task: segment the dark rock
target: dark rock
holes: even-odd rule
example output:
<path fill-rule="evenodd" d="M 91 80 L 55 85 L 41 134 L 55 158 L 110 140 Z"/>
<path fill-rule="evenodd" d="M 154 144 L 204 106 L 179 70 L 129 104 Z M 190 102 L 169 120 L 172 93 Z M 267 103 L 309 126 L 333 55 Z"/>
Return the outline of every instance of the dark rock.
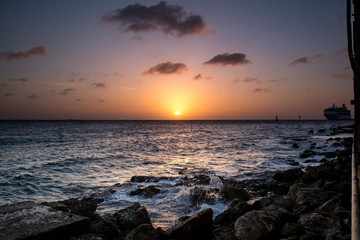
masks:
<path fill-rule="evenodd" d="M 209 185 L 211 180 L 209 176 L 204 174 L 199 174 L 192 177 L 184 177 L 178 185 L 192 186 L 195 185 Z"/>
<path fill-rule="evenodd" d="M 220 227 L 216 227 L 213 231 L 213 240 L 237 240 L 236 236 L 235 238 L 235 233 L 233 228 L 221 226 Z"/>
<path fill-rule="evenodd" d="M 89 223 L 88 218 L 61 211 L 56 210 L 47 206 L 28 201 L 29 202 L 22 202 L 14 204 L 6 205 L 0 207 L 0 239 L 64 239 L 86 233 Z"/>
<path fill-rule="evenodd" d="M 319 133 L 323 133 L 327 130 L 325 129 L 319 129 L 318 131 Z"/>
<path fill-rule="evenodd" d="M 306 186 L 302 184 L 293 184 L 290 188 L 288 195 L 292 195 L 295 199 L 295 203 L 298 207 L 302 207 L 306 206 L 312 209 L 314 209 L 320 206 L 324 203 L 329 200 L 333 197 L 335 193 L 331 191 L 326 191 L 326 190 L 313 187 Z"/>
<path fill-rule="evenodd" d="M 216 188 L 209 188 L 195 187 L 190 190 L 190 200 L 191 200 L 193 204 L 199 204 L 206 203 L 213 204 L 219 200 L 219 194 L 220 190 Z"/>
<path fill-rule="evenodd" d="M 290 169 L 283 171 L 279 171 L 275 172 L 272 176 L 273 179 L 279 182 L 287 183 L 291 183 L 296 181 L 300 179 L 304 173 L 300 168 L 292 168 L 294 169 Z"/>
<path fill-rule="evenodd" d="M 165 233 L 161 228 L 154 229 L 152 225 L 150 224 L 143 224 L 134 229 L 126 236 L 125 240 L 163 240 L 170 239 L 170 236 L 166 234 Z"/>
<path fill-rule="evenodd" d="M 295 143 L 291 146 L 294 148 L 299 148 L 299 145 Z"/>
<path fill-rule="evenodd" d="M 279 195 L 286 195 L 288 193 L 290 186 L 288 183 L 284 183 L 274 182 L 272 185 L 272 190 L 274 194 Z"/>
<path fill-rule="evenodd" d="M 301 158 L 307 158 L 311 156 L 316 155 L 316 154 L 317 153 L 312 150 L 306 150 L 298 156 Z"/>
<path fill-rule="evenodd" d="M 289 237 L 293 237 L 299 234 L 300 230 L 296 223 L 286 223 L 283 227 L 281 231 L 280 236 L 284 238 Z"/>
<path fill-rule="evenodd" d="M 137 195 L 141 195 L 145 198 L 151 198 L 160 193 L 160 189 L 153 185 L 143 188 L 139 188 L 130 192 L 131 197 L 132 196 Z"/>
<path fill-rule="evenodd" d="M 339 231 L 338 227 L 332 219 L 324 216 L 317 213 L 310 213 L 308 214 L 302 215 L 298 221 L 298 225 L 302 228 L 303 231 L 309 235 L 318 237 L 323 238 L 324 238 L 329 234 L 331 234 Z"/>
<path fill-rule="evenodd" d="M 223 186 L 221 190 L 221 194 L 224 199 L 228 201 L 230 201 L 234 199 L 240 199 L 245 201 L 249 199 L 249 195 L 247 191 L 242 187 L 238 185 L 230 184 L 228 184 Z"/>
<path fill-rule="evenodd" d="M 120 230 L 130 230 L 135 228 L 141 225 L 142 224 L 151 224 L 151 220 L 147 211 L 145 207 L 142 206 L 138 203 L 136 203 L 131 206 L 121 210 L 117 211 L 114 215 L 115 219 L 116 217 L 116 222 Z"/>
<path fill-rule="evenodd" d="M 147 176 L 134 176 L 132 177 L 131 177 L 130 181 L 133 182 L 141 183 L 146 182 L 157 182 L 165 180 L 174 180 L 178 178 L 174 177 L 170 177 L 162 176 L 164 177 Z"/>
<path fill-rule="evenodd" d="M 89 233 L 91 234 L 84 234 L 76 237 L 72 237 L 71 240 L 107 240 L 107 238 L 105 236 L 97 234 L 93 234 Z"/>
<path fill-rule="evenodd" d="M 121 235 L 121 233 L 116 223 L 116 219 L 115 217 L 110 215 L 106 215 L 102 217 L 98 215 L 96 215 L 96 217 L 91 218 L 90 223 L 89 230 L 88 228 L 89 233 L 98 234 L 99 234 L 106 237 L 106 239 L 118 239 Z"/>
<path fill-rule="evenodd" d="M 309 134 L 313 134 L 315 132 L 313 130 L 309 130 L 308 132 Z"/>
<path fill-rule="evenodd" d="M 299 162 L 292 160 L 288 160 L 288 162 L 291 166 L 295 166 L 299 165 Z"/>
<path fill-rule="evenodd" d="M 268 239 L 273 238 L 275 234 L 282 229 L 283 225 L 287 220 L 289 214 L 286 210 L 279 208 L 274 207 L 262 210 L 254 210 L 246 213 L 242 216 L 237 219 L 234 225 L 235 231 L 235 236 L 239 239 L 245 240 Z"/>
<path fill-rule="evenodd" d="M 93 200 L 81 199 L 83 200 L 73 199 L 67 199 L 69 200 L 60 201 L 59 203 L 64 205 L 68 207 L 69 210 L 67 210 L 71 213 L 82 216 L 88 217 L 92 217 L 97 208 L 97 202 Z"/>
<path fill-rule="evenodd" d="M 247 212 L 251 209 L 249 205 L 245 202 L 239 199 L 236 199 L 231 202 L 226 210 L 215 217 L 214 222 L 215 225 L 228 226 L 232 226 L 235 221 L 241 216 Z"/>
<path fill-rule="evenodd" d="M 192 216 L 186 220 L 179 223 L 175 225 L 170 227 L 166 232 L 168 234 L 172 236 L 175 240 L 180 239 L 212 239 L 212 224 L 213 222 L 212 217 L 213 213 L 212 209 L 208 208 Z"/>

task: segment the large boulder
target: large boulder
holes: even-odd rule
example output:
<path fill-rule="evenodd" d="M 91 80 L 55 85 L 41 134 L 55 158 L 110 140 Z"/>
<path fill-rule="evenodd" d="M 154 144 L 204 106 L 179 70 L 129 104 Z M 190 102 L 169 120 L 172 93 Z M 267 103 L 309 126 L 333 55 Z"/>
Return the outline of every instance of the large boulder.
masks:
<path fill-rule="evenodd" d="M 252 209 L 250 207 L 246 202 L 239 199 L 236 199 L 231 202 L 226 210 L 215 217 L 214 222 L 215 225 L 228 226 L 233 226 L 234 222 L 241 216 Z"/>
<path fill-rule="evenodd" d="M 212 239 L 212 229 L 213 219 L 212 221 L 213 212 L 211 208 L 208 208 L 175 225 L 170 227 L 166 232 L 168 234 L 176 240 L 181 239 L 195 239 L 193 240 L 202 239 Z"/>
<path fill-rule="evenodd" d="M 294 169 L 290 169 L 283 171 L 279 171 L 275 172 L 272 176 L 273 179 L 279 182 L 286 183 L 291 183 L 296 181 L 300 179 L 304 173 L 300 168 L 292 168 Z"/>
<path fill-rule="evenodd" d="M 242 216 L 237 219 L 234 225 L 235 231 L 235 235 L 237 239 L 246 240 L 252 240 L 272 238 L 276 233 L 280 232 L 284 224 L 288 219 L 290 215 L 286 210 L 272 206 L 263 210 L 254 210 L 246 213 Z"/>
<path fill-rule="evenodd" d="M 326 238 L 327 235 L 332 234 L 336 232 L 339 232 L 339 228 L 333 220 L 333 219 L 329 218 L 317 213 L 311 213 L 303 215 L 302 215 L 298 221 L 298 225 L 302 228 L 305 234 L 303 235 L 308 236 L 310 236 L 318 238 Z"/>
<path fill-rule="evenodd" d="M 0 239 L 65 239 L 85 233 L 87 231 L 89 224 L 88 218 L 70 213 L 56 210 L 47 206 L 28 201 L 14 204 L 6 205 L 0 207 Z"/>
<path fill-rule="evenodd" d="M 170 239 L 170 236 L 166 234 L 165 233 L 161 228 L 158 228 L 154 229 L 154 227 L 150 224 L 143 224 L 134 229 L 126 236 L 125 240 L 165 240 Z"/>
<path fill-rule="evenodd" d="M 116 219 L 116 223 L 118 226 L 120 230 L 125 231 L 131 230 L 143 224 L 151 224 L 151 220 L 149 215 L 145 207 L 142 206 L 138 203 L 134 203 L 133 205 L 121 210 L 117 211 L 114 215 Z"/>
<path fill-rule="evenodd" d="M 320 206 L 324 203 L 331 199 L 335 194 L 334 192 L 319 188 L 315 187 L 310 187 L 306 185 L 300 184 L 293 184 L 290 188 L 288 195 L 293 196 L 295 199 L 295 203 L 296 207 L 307 207 L 311 209 L 314 209 Z"/>
<path fill-rule="evenodd" d="M 249 195 L 247 191 L 242 187 L 234 185 L 224 185 L 221 190 L 221 194 L 222 196 L 225 200 L 230 201 L 234 199 L 240 199 L 245 201 L 249 199 Z"/>

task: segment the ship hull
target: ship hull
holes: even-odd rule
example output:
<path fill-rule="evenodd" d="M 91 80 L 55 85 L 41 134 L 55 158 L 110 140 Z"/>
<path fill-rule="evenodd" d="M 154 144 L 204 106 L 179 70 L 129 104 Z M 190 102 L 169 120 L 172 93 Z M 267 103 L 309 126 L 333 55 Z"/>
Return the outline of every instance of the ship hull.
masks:
<path fill-rule="evenodd" d="M 351 120 L 351 116 L 350 115 L 346 115 L 330 114 L 324 114 L 325 117 L 329 120 Z"/>

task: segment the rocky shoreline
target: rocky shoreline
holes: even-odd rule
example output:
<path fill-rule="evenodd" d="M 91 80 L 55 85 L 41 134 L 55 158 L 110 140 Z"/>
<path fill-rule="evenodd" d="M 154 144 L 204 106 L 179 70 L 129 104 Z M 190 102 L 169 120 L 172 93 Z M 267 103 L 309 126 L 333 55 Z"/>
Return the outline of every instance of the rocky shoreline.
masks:
<path fill-rule="evenodd" d="M 328 240 L 351 239 L 351 156 L 352 138 L 329 138 L 333 146 L 345 149 L 331 152 L 320 152 L 321 146 L 313 145 L 298 157 L 321 164 L 317 166 L 309 166 L 304 169 L 295 167 L 299 164 L 295 160 L 288 163 L 294 167 L 288 170 L 275 172 L 272 176 L 264 180 L 238 181 L 231 179 L 220 178 L 222 183 L 222 188 L 205 188 L 210 182 L 209 176 L 200 174 L 190 179 L 184 178 L 179 184 L 190 185 L 194 186 L 191 191 L 191 200 L 194 204 L 209 203 L 219 200 L 217 196 L 221 196 L 221 201 L 227 202 L 228 208 L 214 218 L 212 208 L 205 209 L 192 216 L 184 216 L 167 229 L 154 228 L 147 209 L 138 203 L 111 214 L 101 216 L 95 212 L 98 203 L 105 200 L 98 195 L 94 195 L 80 200 L 76 199 L 38 204 L 31 202 L 24 202 L 0 207 L 0 239 L 72 239 L 76 240 L 91 239 L 135 239 L 212 239 L 216 240 L 223 239 L 324 239 Z M 145 198 L 150 198 L 161 192 L 155 185 L 130 191 L 129 195 L 140 195 Z M 143 176 L 134 176 L 130 182 L 159 182 L 163 177 Z M 353 130 L 348 127 L 330 129 L 333 135 L 340 133 L 349 133 Z M 109 188 L 101 195 L 111 194 L 113 190 Z M 313 156 L 323 156 L 320 161 L 312 159 Z"/>

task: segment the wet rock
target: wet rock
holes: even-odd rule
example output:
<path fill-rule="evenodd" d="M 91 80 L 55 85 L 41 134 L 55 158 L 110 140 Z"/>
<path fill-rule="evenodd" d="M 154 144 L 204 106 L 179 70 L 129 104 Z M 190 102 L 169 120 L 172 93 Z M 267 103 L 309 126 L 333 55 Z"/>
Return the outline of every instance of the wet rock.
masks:
<path fill-rule="evenodd" d="M 97 234 L 84 234 L 76 237 L 72 237 L 71 240 L 107 240 L 107 238 L 105 236 Z"/>
<path fill-rule="evenodd" d="M 197 185 L 209 185 L 211 181 L 210 177 L 207 175 L 203 174 L 199 174 L 192 177 L 187 177 L 189 176 L 184 177 L 178 185 L 192 186 Z"/>
<path fill-rule="evenodd" d="M 318 131 L 319 133 L 323 133 L 327 130 L 325 129 L 319 129 Z"/>
<path fill-rule="evenodd" d="M 320 238 L 326 238 L 327 235 L 332 233 L 339 232 L 339 228 L 338 227 L 332 219 L 324 216 L 317 213 L 311 213 L 303 215 L 302 215 L 298 221 L 298 224 L 307 235 L 310 236 Z"/>
<path fill-rule="evenodd" d="M 116 223 L 116 219 L 115 217 L 110 215 L 106 215 L 102 217 L 98 215 L 96 215 L 96 217 L 91 218 L 90 221 L 90 225 L 88 229 L 89 233 L 105 236 L 106 239 L 118 239 L 121 235 L 121 233 Z"/>
<path fill-rule="evenodd" d="M 160 193 L 160 189 L 153 185 L 143 188 L 139 188 L 130 192 L 131 197 L 132 196 L 137 195 L 141 195 L 145 198 L 151 198 Z"/>
<path fill-rule="evenodd" d="M 177 179 L 176 177 L 170 177 L 162 176 L 164 177 L 147 176 L 135 176 L 131 177 L 130 181 L 133 182 L 141 183 L 146 182 L 157 182 L 165 180 L 167 180 L 169 181 Z"/>
<path fill-rule="evenodd" d="M 154 229 L 152 225 L 150 224 L 143 224 L 134 229 L 126 236 L 125 240 L 163 240 L 170 239 L 170 236 L 166 234 L 165 233 L 161 228 Z"/>
<path fill-rule="evenodd" d="M 316 143 L 312 143 L 310 146 L 310 148 L 311 150 L 316 148 L 317 143 L 316 145 Z"/>
<path fill-rule="evenodd" d="M 288 183 L 284 183 L 274 182 L 272 185 L 272 192 L 277 195 L 286 195 L 288 193 L 290 186 L 290 184 Z"/>
<path fill-rule="evenodd" d="M 286 183 L 291 183 L 296 181 L 300 179 L 304 173 L 300 168 L 292 168 L 294 169 L 290 169 L 283 171 L 279 171 L 275 172 L 272 176 L 273 179 L 279 182 Z"/>
<path fill-rule="evenodd" d="M 288 195 L 292 196 L 295 198 L 295 202 L 298 207 L 303 207 L 305 206 L 311 208 L 309 209 L 314 209 L 320 206 L 324 203 L 329 200 L 333 197 L 335 193 L 331 191 L 326 191 L 326 190 L 314 187 L 310 187 L 306 185 L 300 184 L 293 184 L 290 188 Z"/>
<path fill-rule="evenodd" d="M 215 225 L 228 226 L 232 226 L 235 221 L 241 216 L 247 212 L 251 210 L 251 209 L 250 205 L 246 203 L 246 202 L 239 199 L 236 199 L 231 202 L 226 210 L 215 217 L 214 222 Z"/>
<path fill-rule="evenodd" d="M 136 203 L 131 206 L 121 210 L 117 211 L 114 215 L 115 219 L 116 217 L 116 222 L 120 230 L 130 230 L 135 228 L 141 225 L 142 224 L 151 224 L 151 220 L 147 211 L 145 207 L 142 206 L 138 203 Z"/>
<path fill-rule="evenodd" d="M 208 208 L 192 216 L 186 220 L 179 223 L 175 225 L 170 227 L 166 232 L 168 234 L 176 240 L 181 239 L 212 239 L 212 224 L 213 222 L 212 217 L 213 213 L 212 209 Z"/>
<path fill-rule="evenodd" d="M 89 223 L 88 218 L 82 216 L 78 216 L 70 213 L 56 210 L 47 206 L 28 201 L 14 204 L 6 205 L 0 207 L 0 239 L 64 239 L 81 234 L 86 233 Z"/>
<path fill-rule="evenodd" d="M 295 223 L 286 223 L 283 227 L 280 233 L 280 236 L 284 238 L 294 237 L 299 234 L 300 230 L 297 224 Z"/>
<path fill-rule="evenodd" d="M 295 143 L 291 146 L 294 148 L 299 148 L 299 145 Z"/>
<path fill-rule="evenodd" d="M 299 162 L 298 162 L 294 160 L 288 160 L 288 162 L 291 166 L 295 166 L 299 165 Z"/>
<path fill-rule="evenodd" d="M 234 199 L 240 199 L 245 201 L 249 199 L 249 197 L 250 197 L 248 193 L 244 188 L 237 185 L 228 184 L 223 186 L 221 190 L 221 194 L 224 199 L 228 201 L 230 201 Z"/>
<path fill-rule="evenodd" d="M 254 210 L 246 213 L 242 216 L 237 219 L 234 225 L 235 231 L 235 236 L 239 239 L 248 240 L 265 239 L 273 237 L 278 232 L 282 229 L 283 225 L 287 220 L 289 214 L 286 210 L 274 207 L 275 208 L 269 208 L 262 210 Z"/>
<path fill-rule="evenodd" d="M 316 155 L 316 152 L 312 150 L 306 150 L 298 156 L 301 158 L 307 158 L 311 156 Z"/>
<path fill-rule="evenodd" d="M 219 194 L 220 190 L 216 188 L 209 188 L 195 187 L 190 190 L 190 200 L 191 200 L 193 204 L 197 205 L 198 204 L 206 203 L 213 204 L 219 200 Z"/>
<path fill-rule="evenodd" d="M 73 199 L 67 199 L 69 200 L 60 201 L 59 203 L 64 205 L 67 206 L 69 212 L 78 215 L 88 217 L 92 217 L 97 208 L 97 202 L 93 200 L 81 199 L 83 200 Z"/>
<path fill-rule="evenodd" d="M 213 240 L 237 240 L 237 238 L 235 236 L 234 228 L 230 227 L 232 228 L 228 227 L 220 226 L 221 227 L 216 227 L 213 231 Z"/>

